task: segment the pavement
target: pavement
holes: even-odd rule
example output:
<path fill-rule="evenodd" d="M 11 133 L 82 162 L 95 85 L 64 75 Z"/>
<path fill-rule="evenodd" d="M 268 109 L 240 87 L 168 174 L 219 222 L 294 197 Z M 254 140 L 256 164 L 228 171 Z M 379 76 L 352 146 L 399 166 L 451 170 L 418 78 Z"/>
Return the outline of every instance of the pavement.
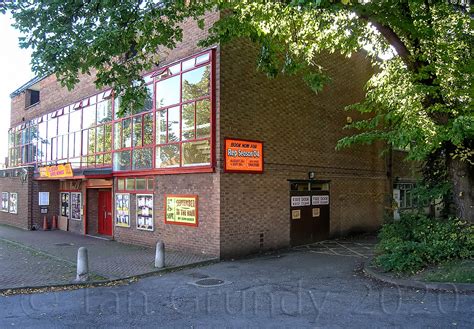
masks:
<path fill-rule="evenodd" d="M 130 284 L 117 286 L 0 297 L 0 328 L 166 328 L 418 328 L 474 328 L 474 294 L 451 293 L 421 289 L 412 289 L 382 283 L 364 276 L 361 267 L 366 258 L 362 252 L 366 242 L 354 240 L 352 245 L 346 242 L 335 244 L 332 251 L 317 252 L 327 247 L 327 243 L 295 249 L 280 253 L 233 261 L 226 261 L 206 266 L 168 273 L 162 276 L 151 276 Z M 356 252 L 342 255 L 345 246 Z"/>
<path fill-rule="evenodd" d="M 4 225 L 0 225 L 0 289 L 49 285 L 70 283 L 75 278 L 77 254 L 78 247 L 87 247 L 89 257 L 89 268 L 93 275 L 92 279 L 101 280 L 110 280 L 129 277 L 157 271 L 154 265 L 155 250 L 151 248 L 129 245 L 107 240 L 57 230 L 53 231 L 27 231 Z M 212 257 L 175 251 L 166 249 L 166 268 L 178 267 L 212 260 Z"/>

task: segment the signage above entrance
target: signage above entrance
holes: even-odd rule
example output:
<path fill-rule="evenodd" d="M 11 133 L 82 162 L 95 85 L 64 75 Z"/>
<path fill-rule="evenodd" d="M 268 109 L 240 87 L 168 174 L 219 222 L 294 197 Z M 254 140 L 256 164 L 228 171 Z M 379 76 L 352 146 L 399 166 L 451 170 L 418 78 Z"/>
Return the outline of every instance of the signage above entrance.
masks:
<path fill-rule="evenodd" d="M 224 158 L 225 158 L 224 167 L 224 172 L 258 173 L 263 173 L 263 142 L 246 140 L 232 139 L 227 139 L 226 137 L 224 147 L 225 151 Z"/>
<path fill-rule="evenodd" d="M 63 164 L 49 166 L 39 167 L 39 173 L 41 178 L 68 178 L 73 177 L 73 171 L 70 163 L 67 163 Z"/>

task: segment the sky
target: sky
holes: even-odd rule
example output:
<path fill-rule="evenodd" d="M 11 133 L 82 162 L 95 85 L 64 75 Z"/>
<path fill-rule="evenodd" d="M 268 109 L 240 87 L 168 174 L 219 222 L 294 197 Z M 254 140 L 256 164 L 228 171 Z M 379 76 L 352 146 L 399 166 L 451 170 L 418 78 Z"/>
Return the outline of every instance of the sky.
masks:
<path fill-rule="evenodd" d="M 13 20 L 9 14 L 0 14 L 0 43 L 1 47 L 0 56 L 0 109 L 1 113 L 0 120 L 0 164 L 3 164 L 8 152 L 8 130 L 10 123 L 10 111 L 11 103 L 10 94 L 19 87 L 34 77 L 30 67 L 31 54 L 31 50 L 20 49 L 18 42 L 19 32 L 12 27 Z"/>

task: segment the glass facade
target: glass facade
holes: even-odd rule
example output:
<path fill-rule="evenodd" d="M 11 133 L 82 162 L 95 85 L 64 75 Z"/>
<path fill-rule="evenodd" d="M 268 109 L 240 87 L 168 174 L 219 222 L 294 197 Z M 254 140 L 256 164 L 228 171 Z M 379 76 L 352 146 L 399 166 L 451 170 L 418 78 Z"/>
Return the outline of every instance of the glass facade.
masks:
<path fill-rule="evenodd" d="M 206 52 L 159 70 L 146 76 L 148 96 L 143 106 L 132 111 L 123 109 L 119 97 L 114 98 L 111 91 L 106 91 L 34 119 L 11 129 L 9 135 L 9 163 L 10 167 L 24 165 L 45 165 L 66 162 L 70 162 L 74 168 L 111 167 L 117 172 L 152 170 L 166 170 L 170 168 L 203 167 L 210 167 L 212 160 L 211 148 L 212 142 L 212 101 L 211 97 L 212 73 L 212 51 Z"/>

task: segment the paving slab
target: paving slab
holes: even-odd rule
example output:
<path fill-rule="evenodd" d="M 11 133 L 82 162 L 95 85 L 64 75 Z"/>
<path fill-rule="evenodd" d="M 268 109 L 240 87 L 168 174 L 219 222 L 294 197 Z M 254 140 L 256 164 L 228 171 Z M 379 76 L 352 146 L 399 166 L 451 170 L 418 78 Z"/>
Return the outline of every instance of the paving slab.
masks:
<path fill-rule="evenodd" d="M 32 286 L 39 283 L 46 284 L 61 282 L 58 277 L 69 272 L 72 267 L 74 274 L 78 247 L 87 247 L 89 256 L 89 267 L 90 271 L 106 279 L 118 279 L 152 272 L 157 270 L 154 266 L 155 249 L 151 248 L 129 245 L 112 241 L 57 230 L 53 231 L 28 231 L 0 224 L 0 240 L 4 249 L 0 250 L 2 263 L 1 267 L 2 275 L 11 277 L 8 282 L 14 281 L 15 273 L 22 272 L 24 276 L 22 286 L 30 282 Z M 176 267 L 213 260 L 211 256 L 186 253 L 166 249 L 166 267 Z M 49 260 L 51 269 L 57 267 L 57 274 L 51 275 L 49 282 L 46 277 L 37 276 L 31 262 L 33 258 L 30 253 L 41 252 L 40 262 L 45 265 Z M 16 250 L 11 245 L 19 247 Z M 22 261 L 23 257 L 28 261 Z"/>

